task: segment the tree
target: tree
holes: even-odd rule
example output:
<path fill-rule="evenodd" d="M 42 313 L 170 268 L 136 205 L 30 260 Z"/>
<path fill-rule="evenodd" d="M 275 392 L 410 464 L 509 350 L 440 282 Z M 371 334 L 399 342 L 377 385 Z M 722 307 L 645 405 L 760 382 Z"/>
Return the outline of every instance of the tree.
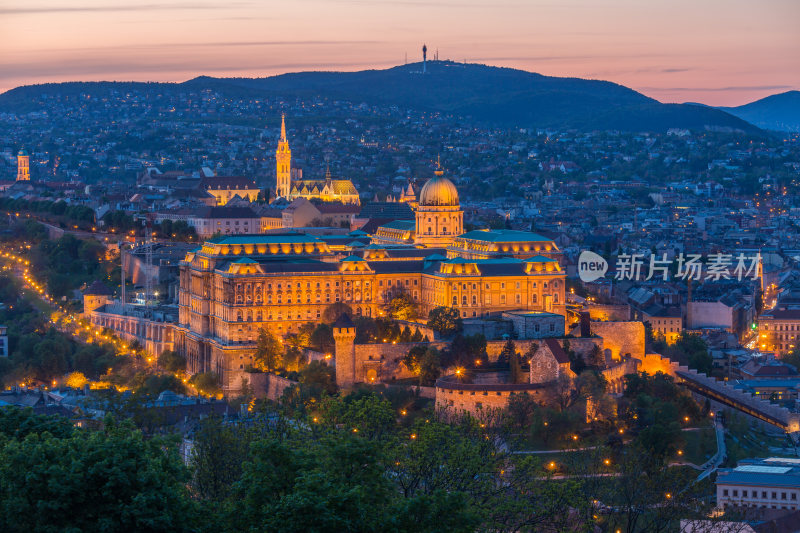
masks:
<path fill-rule="evenodd" d="M 87 383 L 88 385 L 88 380 L 84 374 L 80 372 L 71 372 L 66 378 L 65 382 L 67 386 L 73 388 L 78 389 L 82 389 Z"/>
<path fill-rule="evenodd" d="M 118 425 L 109 416 L 104 431 L 75 431 L 70 435 L 56 436 L 49 433 L 32 434 L 23 440 L 11 440 L 4 442 L 0 451 L 0 508 L 6 528 L 12 531 L 101 531 L 115 532 L 136 531 L 191 531 L 199 526 L 197 510 L 184 487 L 189 474 L 179 459 L 174 443 L 160 438 L 146 439 L 128 424 Z"/>
<path fill-rule="evenodd" d="M 436 348 L 428 347 L 422 356 L 419 361 L 419 373 L 420 385 L 425 386 L 432 386 L 440 375 L 442 370 L 440 353 Z"/>
<path fill-rule="evenodd" d="M 433 330 L 444 336 L 454 335 L 463 329 L 463 324 L 458 310 L 454 308 L 442 307 L 436 307 L 430 311 L 427 324 Z"/>
<path fill-rule="evenodd" d="M 588 355 L 588 365 L 597 368 L 605 368 L 605 356 L 602 349 L 597 345 L 593 345 Z"/>
<path fill-rule="evenodd" d="M 46 433 L 58 438 L 67 438 L 73 434 L 74 427 L 68 419 L 57 416 L 35 415 L 32 408 L 21 409 L 14 407 L 0 408 L 0 434 L 10 439 L 24 440 L 27 435 L 32 434 L 41 435 Z"/>
<path fill-rule="evenodd" d="M 343 302 L 335 302 L 328 306 L 327 306 L 322 315 L 322 319 L 324 323 L 331 324 L 335 322 L 344 314 L 352 317 L 353 313 L 352 308 L 347 304 Z"/>
<path fill-rule="evenodd" d="M 386 305 L 386 311 L 388 315 L 397 320 L 412 320 L 416 318 L 418 314 L 418 306 L 408 291 L 402 290 L 398 290 L 392 297 Z"/>
<path fill-rule="evenodd" d="M 575 391 L 573 381 L 570 377 L 563 373 L 560 372 L 551 389 L 553 400 L 558 406 L 561 411 L 564 411 L 574 404 L 577 397 Z"/>
<path fill-rule="evenodd" d="M 418 375 L 420 372 L 420 361 L 428 349 L 427 345 L 422 344 L 410 348 L 407 354 L 401 360 L 402 364 L 410 371 Z"/>
<path fill-rule="evenodd" d="M 501 364 L 510 365 L 512 361 L 513 356 L 517 355 L 516 346 L 512 339 L 508 339 L 504 345 L 498 357 L 497 361 Z"/>
<path fill-rule="evenodd" d="M 174 351 L 170 350 L 165 350 L 157 357 L 157 364 L 162 368 L 170 372 L 176 373 L 177 372 L 182 372 L 186 370 L 186 358 Z"/>
<path fill-rule="evenodd" d="M 256 367 L 264 371 L 269 372 L 281 367 L 283 363 L 283 346 L 280 340 L 268 329 L 260 328 L 256 348 L 254 355 L 254 362 Z"/>
<path fill-rule="evenodd" d="M 709 352 L 707 343 L 697 334 L 682 333 L 674 344 L 666 349 L 664 354 L 671 359 L 676 360 L 702 373 L 711 374 L 712 366 L 713 361 Z"/>
<path fill-rule="evenodd" d="M 380 439 L 388 436 L 395 424 L 397 416 L 389 401 L 373 392 L 355 392 L 343 398 L 328 397 L 324 399 L 319 409 L 321 422 L 331 427 L 342 426 L 348 431 L 352 431 L 365 438 L 374 439 Z"/>
<path fill-rule="evenodd" d="M 319 323 L 314 329 L 310 337 L 310 345 L 317 350 L 324 353 L 332 353 L 335 348 L 335 343 L 331 326 L 324 323 Z"/>
<path fill-rule="evenodd" d="M 199 392 L 210 396 L 214 396 L 220 393 L 219 378 L 217 374 L 213 372 L 197 373 L 189 379 L 189 383 L 195 387 Z"/>
<path fill-rule="evenodd" d="M 337 388 L 335 380 L 335 370 L 324 362 L 315 360 L 304 367 L 300 372 L 299 383 L 310 388 L 311 396 L 318 399 L 324 394 L 332 394 L 336 392 Z"/>
<path fill-rule="evenodd" d="M 507 415 L 513 426 L 518 429 L 521 429 L 529 426 L 532 420 L 533 415 L 537 407 L 535 400 L 526 392 L 520 393 L 513 393 L 509 395 L 507 407 Z"/>
<path fill-rule="evenodd" d="M 191 465 L 194 471 L 191 483 L 192 490 L 202 499 L 221 503 L 230 493 L 234 484 L 241 476 L 243 463 L 247 460 L 250 445 L 259 434 L 243 425 L 226 424 L 219 416 L 210 416 L 201 422 L 194 436 L 191 459 Z"/>
<path fill-rule="evenodd" d="M 798 343 L 792 351 L 782 357 L 781 360 L 784 363 L 789 364 L 795 367 L 800 372 L 800 345 Z"/>

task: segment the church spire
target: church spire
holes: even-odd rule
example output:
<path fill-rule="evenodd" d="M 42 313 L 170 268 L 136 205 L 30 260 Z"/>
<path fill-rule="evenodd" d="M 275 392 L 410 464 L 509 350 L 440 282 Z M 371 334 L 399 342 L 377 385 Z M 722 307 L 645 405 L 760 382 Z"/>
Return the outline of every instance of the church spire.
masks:
<path fill-rule="evenodd" d="M 285 114 L 282 114 L 281 121 L 281 133 L 276 152 L 276 169 L 277 173 L 276 180 L 276 196 L 281 197 L 287 197 L 291 189 L 291 152 L 286 135 L 285 118 Z"/>

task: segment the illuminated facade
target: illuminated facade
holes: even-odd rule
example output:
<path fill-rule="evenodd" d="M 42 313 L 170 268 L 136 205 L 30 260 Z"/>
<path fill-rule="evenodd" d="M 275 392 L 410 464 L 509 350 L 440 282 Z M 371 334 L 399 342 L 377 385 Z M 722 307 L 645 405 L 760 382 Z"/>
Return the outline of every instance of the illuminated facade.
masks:
<path fill-rule="evenodd" d="M 237 197 L 248 201 L 252 203 L 258 200 L 260 190 L 253 180 L 240 176 L 218 177 L 206 177 L 201 180 L 200 187 L 214 197 L 216 206 L 225 206 L 232 200 Z"/>
<path fill-rule="evenodd" d="M 758 348 L 762 351 L 772 351 L 782 354 L 790 353 L 800 342 L 800 309 L 774 309 L 762 313 L 758 318 Z"/>
<path fill-rule="evenodd" d="M 360 200 L 358 192 L 350 179 L 332 179 L 328 170 L 324 179 L 319 180 L 311 179 L 301 179 L 293 180 L 291 172 L 291 152 L 286 134 L 285 117 L 282 116 L 280 139 L 276 151 L 276 196 L 285 198 L 291 202 L 298 198 L 315 199 L 325 202 L 340 202 L 344 204 L 351 204 L 360 205 Z"/>
<path fill-rule="evenodd" d="M 233 378 L 251 364 L 259 328 L 267 328 L 281 335 L 297 329 L 302 323 L 319 321 L 326 307 L 337 302 L 348 303 L 356 316 L 380 316 L 385 305 L 398 290 L 406 291 L 418 305 L 423 317 L 436 306 L 457 307 L 464 317 L 480 317 L 517 309 L 549 311 L 564 314 L 564 273 L 556 261 L 539 256 L 526 260 L 511 258 L 484 260 L 447 259 L 441 255 L 429 257 L 430 250 L 410 248 L 403 249 L 381 248 L 374 245 L 364 252 L 351 250 L 354 256 L 336 252 L 321 238 L 302 234 L 288 233 L 257 236 L 228 236 L 204 243 L 201 249 L 188 254 L 181 267 L 179 304 L 180 308 L 175 347 L 187 356 L 190 373 L 212 371 L 221 375 L 226 389 L 236 389 L 240 384 Z"/>
<path fill-rule="evenodd" d="M 288 197 L 291 186 L 291 152 L 286 135 L 285 122 L 285 116 L 282 114 L 281 127 L 281 132 L 280 137 L 276 151 L 276 195 L 279 197 Z"/>
<path fill-rule="evenodd" d="M 259 330 L 265 327 L 280 336 L 298 329 L 302 324 L 320 321 L 327 307 L 341 301 L 349 306 L 355 316 L 376 317 L 382 315 L 387 303 L 400 291 L 406 292 L 417 305 L 423 320 L 434 307 L 456 307 L 464 318 L 498 316 L 504 312 L 518 310 L 565 314 L 565 274 L 555 256 L 559 253 L 555 243 L 531 232 L 470 231 L 464 239 L 453 234 L 462 227 L 462 216 L 454 186 L 438 173 L 423 189 L 419 210 L 424 225 L 430 213 L 432 231 L 423 237 L 426 246 L 419 242 L 418 221 L 402 221 L 384 226 L 374 238 L 357 231 L 345 236 L 316 236 L 294 232 L 260 235 L 226 235 L 206 241 L 201 248 L 187 254 L 180 268 L 179 317 L 174 347 L 187 357 L 189 373 L 214 371 L 220 375 L 224 390 L 238 390 L 244 371 L 251 365 Z M 477 258 L 476 249 L 497 251 Z"/>
<path fill-rule="evenodd" d="M 29 156 L 26 150 L 23 149 L 19 151 L 17 158 L 17 174 L 16 181 L 30 181 L 30 177 Z"/>
<path fill-rule="evenodd" d="M 463 212 L 460 207 L 458 193 L 453 183 L 443 176 L 443 172 L 437 161 L 437 169 L 434 177 L 425 184 L 420 193 L 419 204 L 416 210 L 416 224 L 415 243 L 426 247 L 447 246 L 457 236 L 463 234 Z"/>

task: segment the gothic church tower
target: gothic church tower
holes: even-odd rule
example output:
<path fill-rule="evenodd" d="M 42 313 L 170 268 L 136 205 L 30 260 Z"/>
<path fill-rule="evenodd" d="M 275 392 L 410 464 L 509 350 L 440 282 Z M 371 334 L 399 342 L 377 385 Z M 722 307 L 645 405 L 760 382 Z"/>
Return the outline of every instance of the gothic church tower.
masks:
<path fill-rule="evenodd" d="M 287 197 L 291 189 L 291 153 L 288 141 L 286 136 L 285 119 L 285 115 L 282 115 L 281 130 L 280 138 L 276 152 L 276 197 Z"/>

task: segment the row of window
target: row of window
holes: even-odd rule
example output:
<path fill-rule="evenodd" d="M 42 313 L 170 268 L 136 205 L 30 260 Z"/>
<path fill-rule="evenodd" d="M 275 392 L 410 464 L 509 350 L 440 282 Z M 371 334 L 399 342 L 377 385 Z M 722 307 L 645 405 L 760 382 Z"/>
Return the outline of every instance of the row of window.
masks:
<path fill-rule="evenodd" d="M 800 332 L 800 324 L 776 324 L 778 325 L 773 324 L 765 323 L 763 329 L 767 330 L 771 329 L 771 325 L 774 331 L 796 331 Z"/>
<path fill-rule="evenodd" d="M 749 497 L 748 494 L 748 490 L 742 490 L 741 498 L 759 498 L 757 489 L 749 491 Z M 780 500 L 785 500 L 789 499 L 793 501 L 797 501 L 797 493 L 795 492 L 788 493 L 789 497 L 787 499 L 787 492 L 780 492 Z M 760 499 L 767 499 L 769 494 L 771 494 L 771 500 L 778 500 L 778 493 L 774 491 L 767 492 L 762 490 Z M 731 489 L 732 497 L 739 497 L 739 489 Z M 723 489 L 723 496 L 729 496 L 729 489 Z"/>

